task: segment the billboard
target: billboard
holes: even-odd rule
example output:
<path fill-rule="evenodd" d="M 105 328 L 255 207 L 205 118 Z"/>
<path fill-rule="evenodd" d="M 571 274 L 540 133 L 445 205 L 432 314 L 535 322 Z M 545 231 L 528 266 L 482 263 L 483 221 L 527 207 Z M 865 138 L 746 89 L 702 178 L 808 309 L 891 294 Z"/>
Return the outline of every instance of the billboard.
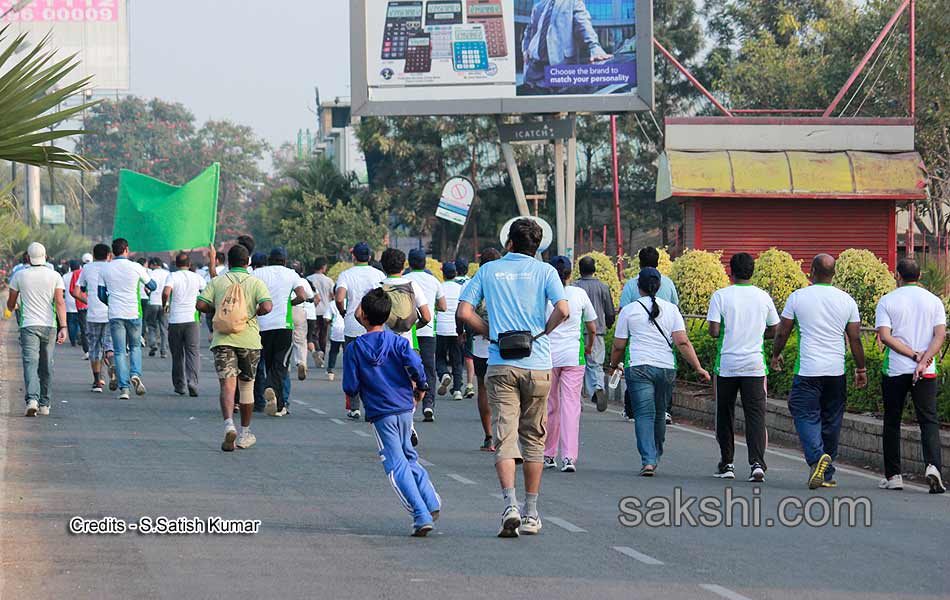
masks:
<path fill-rule="evenodd" d="M 351 0 L 351 39 L 353 106 L 357 115 L 499 114 L 561 112 L 614 112 L 651 109 L 653 99 L 652 0 Z"/>
<path fill-rule="evenodd" d="M 122 91 L 130 89 L 130 50 L 128 0 L 35 0 L 18 11 L 11 12 L 0 22 L 0 26 L 11 24 L 13 33 L 29 32 L 31 42 L 35 44 L 47 33 L 51 34 L 51 46 L 59 50 L 59 56 L 77 55 L 80 64 L 62 83 L 67 85 L 91 75 L 93 79 L 89 89 Z M 16 4 L 16 0 L 0 0 L 0 15 Z"/>

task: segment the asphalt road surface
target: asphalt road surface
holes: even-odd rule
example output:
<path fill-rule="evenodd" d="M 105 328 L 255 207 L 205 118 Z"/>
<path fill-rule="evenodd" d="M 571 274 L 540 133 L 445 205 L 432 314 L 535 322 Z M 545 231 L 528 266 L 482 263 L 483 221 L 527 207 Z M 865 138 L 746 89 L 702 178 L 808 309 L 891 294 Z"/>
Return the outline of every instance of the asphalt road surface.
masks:
<path fill-rule="evenodd" d="M 539 506 L 544 526 L 540 536 L 506 540 L 496 538 L 502 506 L 491 455 L 477 451 L 482 437 L 474 401 L 439 400 L 435 424 L 418 423 L 421 454 L 445 505 L 435 532 L 426 540 L 408 537 L 411 523 L 382 472 L 369 424 L 346 420 L 339 386 L 314 369 L 306 382 L 294 381 L 292 415 L 284 419 L 255 415 L 256 447 L 227 454 L 219 450 L 222 432 L 211 359 L 205 351 L 200 398 L 182 398 L 172 394 L 169 360 L 144 358 L 148 396 L 121 402 L 113 394 L 93 395 L 88 390 L 91 377 L 78 349 L 58 348 L 52 416 L 24 419 L 16 340 L 7 328 L 0 347 L 3 392 L 0 398 L 0 596 L 3 600 L 55 598 L 83 599 L 300 598 L 429 598 L 438 599 L 673 598 L 744 599 L 933 598 L 950 596 L 947 539 L 950 528 L 950 495 L 930 496 L 920 486 L 893 493 L 877 490 L 877 475 L 855 467 L 838 470 L 839 488 L 807 491 L 805 466 L 797 449 L 770 449 L 768 479 L 761 487 L 745 482 L 745 447 L 738 446 L 739 479 L 727 483 L 711 477 L 719 453 L 710 432 L 679 425 L 669 431 L 667 449 L 655 479 L 639 478 L 633 427 L 613 411 L 600 414 L 588 407 L 583 415 L 578 473 L 546 472 Z M 260 519 L 260 532 L 252 535 L 72 535 L 67 530 L 74 515 L 94 519 L 113 517 L 134 523 L 144 516 Z M 680 526 L 633 524 L 636 504 L 672 502 L 677 494 L 725 500 L 727 492 L 760 505 L 760 526 L 694 526 L 682 513 Z M 870 527 L 858 508 L 856 525 L 786 526 L 776 523 L 778 506 L 786 497 L 786 515 L 802 517 L 788 502 L 865 497 L 871 508 Z M 814 525 L 826 510 L 813 501 Z"/>

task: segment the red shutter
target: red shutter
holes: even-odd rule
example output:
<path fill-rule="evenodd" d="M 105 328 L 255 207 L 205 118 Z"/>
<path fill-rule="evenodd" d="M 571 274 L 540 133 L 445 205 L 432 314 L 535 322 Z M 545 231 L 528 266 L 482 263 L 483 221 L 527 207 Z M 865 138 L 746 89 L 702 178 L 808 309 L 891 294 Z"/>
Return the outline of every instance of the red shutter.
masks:
<path fill-rule="evenodd" d="M 701 249 L 723 250 L 723 260 L 726 264 L 735 252 L 748 252 L 754 256 L 772 247 L 787 251 L 796 259 L 803 260 L 806 270 L 812 258 L 818 253 L 828 253 L 834 256 L 849 248 L 868 249 L 894 268 L 893 240 L 896 206 L 893 200 L 786 199 L 702 199 Z"/>

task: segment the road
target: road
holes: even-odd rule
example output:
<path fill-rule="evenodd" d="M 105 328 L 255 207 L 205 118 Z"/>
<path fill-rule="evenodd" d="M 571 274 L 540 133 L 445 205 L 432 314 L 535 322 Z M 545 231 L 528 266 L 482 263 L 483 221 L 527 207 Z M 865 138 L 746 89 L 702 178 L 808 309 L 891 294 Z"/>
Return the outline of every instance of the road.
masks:
<path fill-rule="evenodd" d="M 710 476 L 717 460 L 717 446 L 708 432 L 680 425 L 672 428 L 657 478 L 639 478 L 633 427 L 614 412 L 584 411 L 577 474 L 546 471 L 540 505 L 544 527 L 540 536 L 501 541 L 495 537 L 502 507 L 490 455 L 477 450 L 481 437 L 474 401 L 440 401 L 435 424 L 418 423 L 422 454 L 445 505 L 436 532 L 427 539 L 408 538 L 410 521 L 382 473 L 369 425 L 345 420 L 339 385 L 314 372 L 308 382 L 294 382 L 294 402 L 290 418 L 255 417 L 256 448 L 228 454 L 219 451 L 222 431 L 211 360 L 205 352 L 200 398 L 173 396 L 167 360 L 144 358 L 148 396 L 125 402 L 88 392 L 88 367 L 76 349 L 58 348 L 52 416 L 24 419 L 14 339 L 8 329 L 2 339 L 6 390 L 0 398 L 0 598 L 140 599 L 243 598 L 694 598 L 729 599 L 948 598 L 950 582 L 945 541 L 950 530 L 949 496 L 930 496 L 917 486 L 901 493 L 878 491 L 875 475 L 855 468 L 839 471 L 839 489 L 808 492 L 802 460 L 796 449 L 770 450 L 768 480 L 759 491 L 741 479 L 727 484 Z M 759 498 L 763 517 L 775 516 L 780 499 L 867 497 L 872 506 L 872 524 L 853 527 L 621 526 L 620 499 L 673 498 L 678 487 L 684 495 L 723 498 L 727 487 L 743 498 Z M 257 535 L 69 535 L 67 522 L 76 515 L 92 518 L 115 517 L 134 522 L 143 516 L 260 519 Z"/>

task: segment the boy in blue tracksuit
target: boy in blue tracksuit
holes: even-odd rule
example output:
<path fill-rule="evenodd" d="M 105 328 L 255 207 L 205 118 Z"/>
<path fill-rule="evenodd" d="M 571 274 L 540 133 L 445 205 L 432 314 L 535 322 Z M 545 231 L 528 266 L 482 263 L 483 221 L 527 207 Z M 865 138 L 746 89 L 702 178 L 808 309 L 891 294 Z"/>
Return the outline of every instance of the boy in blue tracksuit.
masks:
<path fill-rule="evenodd" d="M 421 401 L 429 387 L 421 360 L 408 341 L 383 327 L 390 315 L 392 303 L 386 292 L 378 288 L 366 294 L 356 312 L 356 317 L 368 331 L 344 349 L 343 391 L 352 398 L 358 394 L 362 399 L 366 418 L 375 428 L 380 457 L 390 482 L 407 510 L 413 514 L 413 537 L 425 537 L 433 528 L 433 523 L 440 515 L 441 501 L 432 484 L 426 471 L 418 462 L 418 456 L 411 443 L 414 404 Z"/>

